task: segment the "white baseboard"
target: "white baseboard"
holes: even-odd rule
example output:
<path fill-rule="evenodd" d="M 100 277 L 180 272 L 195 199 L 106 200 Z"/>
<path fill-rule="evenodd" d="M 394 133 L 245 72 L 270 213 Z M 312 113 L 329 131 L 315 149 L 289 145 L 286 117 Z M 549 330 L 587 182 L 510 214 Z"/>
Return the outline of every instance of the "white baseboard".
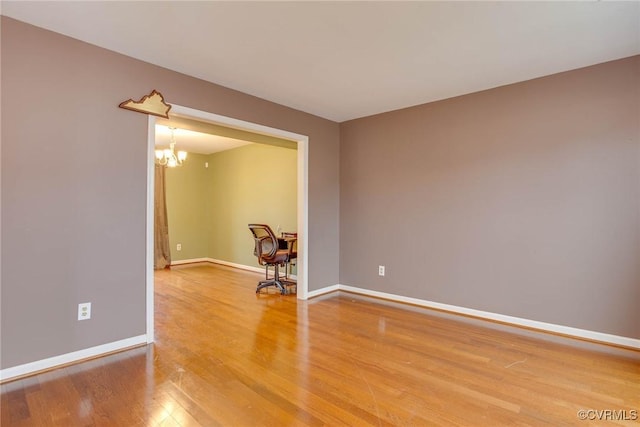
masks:
<path fill-rule="evenodd" d="M 626 337 L 554 324 L 478 310 L 409 297 L 365 289 L 347 285 L 338 284 L 309 292 L 309 298 L 315 297 L 339 290 L 392 301 L 440 310 L 503 323 L 523 327 L 599 342 L 632 348 L 640 349 L 640 339 Z"/>
<path fill-rule="evenodd" d="M 196 263 L 205 262 L 210 262 L 209 260 L 211 259 L 207 258 L 195 258 L 193 259 L 189 259 L 172 261 L 170 265 L 179 265 Z"/>
<path fill-rule="evenodd" d="M 37 361 L 0 370 L 0 383 L 10 379 L 32 374 L 60 366 L 99 356 L 137 346 L 147 344 L 147 339 L 146 335 L 141 335 L 89 348 Z"/>
<path fill-rule="evenodd" d="M 337 291 L 345 291 L 372 297 L 460 314 L 543 331 L 626 347 L 640 349 L 640 339 L 631 338 L 532 320 L 435 302 L 340 284 L 330 286 L 309 292 L 307 296 L 309 299 Z M 45 370 L 141 345 L 147 344 L 146 334 L 121 340 L 33 362 L 0 370 L 0 383 L 14 378 L 32 374 Z M 241 268 L 236 264 L 207 259 L 205 261 Z M 247 269 L 254 269 L 262 273 L 263 269 L 247 266 L 243 266 Z"/>
<path fill-rule="evenodd" d="M 338 285 L 334 285 L 316 290 L 308 292 L 307 297 L 307 299 L 309 299 L 340 290 L 341 285 L 337 284 Z"/>
<path fill-rule="evenodd" d="M 216 264 L 223 265 L 244 270 L 249 271 L 260 273 L 264 274 L 264 268 L 262 267 L 249 266 L 231 262 L 210 258 L 206 258 L 207 261 Z"/>
<path fill-rule="evenodd" d="M 207 262 L 227 266 L 248 271 L 264 274 L 264 267 L 249 266 L 241 264 L 210 258 L 195 258 L 193 259 L 179 260 L 171 262 L 171 265 L 180 265 L 196 263 L 203 262 Z M 290 275 L 289 277 L 297 281 L 297 275 Z"/>

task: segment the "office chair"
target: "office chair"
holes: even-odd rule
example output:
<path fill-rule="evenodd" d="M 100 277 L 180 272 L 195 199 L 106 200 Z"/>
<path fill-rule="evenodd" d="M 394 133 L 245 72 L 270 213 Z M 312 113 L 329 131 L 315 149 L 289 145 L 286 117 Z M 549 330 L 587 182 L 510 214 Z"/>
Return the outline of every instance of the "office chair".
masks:
<path fill-rule="evenodd" d="M 279 249 L 279 241 L 269 226 L 265 224 L 247 224 L 254 237 L 255 245 L 254 250 L 254 254 L 258 259 L 259 264 L 265 266 L 265 280 L 259 282 L 256 290 L 256 294 L 262 289 L 269 286 L 274 286 L 278 288 L 281 294 L 285 295 L 288 293 L 283 280 L 280 279 L 279 266 L 290 262 L 290 251 L 287 249 Z M 274 276 L 269 279 L 269 267 L 274 266 Z"/>

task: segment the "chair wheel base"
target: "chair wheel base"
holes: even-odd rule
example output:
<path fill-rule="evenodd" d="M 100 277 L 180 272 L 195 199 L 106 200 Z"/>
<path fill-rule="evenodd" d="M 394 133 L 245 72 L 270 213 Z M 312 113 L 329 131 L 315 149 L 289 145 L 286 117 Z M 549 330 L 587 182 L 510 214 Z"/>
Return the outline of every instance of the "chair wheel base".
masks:
<path fill-rule="evenodd" d="M 289 293 L 288 291 L 281 281 L 277 280 L 268 280 L 266 281 L 261 281 L 256 289 L 256 293 L 259 293 L 261 289 L 266 288 L 270 286 L 274 286 L 275 287 L 279 290 L 282 295 L 286 295 Z"/>
<path fill-rule="evenodd" d="M 272 279 L 268 280 L 260 281 L 256 289 L 256 294 L 260 293 L 261 290 L 270 286 L 276 287 L 279 291 L 281 295 L 289 295 L 293 292 L 288 287 L 295 287 L 295 291 L 293 291 L 295 294 L 297 291 L 297 282 L 288 280 L 277 280 Z"/>

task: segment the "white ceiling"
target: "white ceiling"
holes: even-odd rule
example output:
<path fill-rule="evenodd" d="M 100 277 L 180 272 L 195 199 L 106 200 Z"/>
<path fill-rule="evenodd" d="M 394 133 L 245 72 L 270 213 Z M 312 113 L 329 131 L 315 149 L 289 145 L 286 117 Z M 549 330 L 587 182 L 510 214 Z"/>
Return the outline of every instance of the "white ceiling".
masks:
<path fill-rule="evenodd" d="M 182 1 L 148 2 L 15 2 L 4 0 L 2 4 L 2 14 L 152 63 L 339 122 L 351 119 L 464 94 L 634 55 L 640 54 L 640 2 L 308 2 L 190 2 Z"/>
<path fill-rule="evenodd" d="M 175 151 L 186 151 L 190 153 L 210 154 L 235 148 L 250 144 L 250 142 L 235 139 L 231 138 L 188 130 L 179 128 L 174 128 L 174 136 L 176 144 Z M 162 125 L 156 125 L 156 137 L 155 142 L 156 148 L 168 148 L 171 140 L 171 131 L 169 127 Z"/>

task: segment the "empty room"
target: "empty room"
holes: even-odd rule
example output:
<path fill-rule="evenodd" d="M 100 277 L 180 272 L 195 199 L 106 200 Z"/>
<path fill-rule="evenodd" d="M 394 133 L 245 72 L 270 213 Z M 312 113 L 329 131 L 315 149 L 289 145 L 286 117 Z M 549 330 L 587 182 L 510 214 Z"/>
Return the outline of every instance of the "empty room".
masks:
<path fill-rule="evenodd" d="M 379 2 L 1 1 L 0 10 L 0 426 L 447 426 L 640 425 L 640 2 Z M 202 145 L 188 134 L 214 142 L 242 142 L 225 148 Z"/>

